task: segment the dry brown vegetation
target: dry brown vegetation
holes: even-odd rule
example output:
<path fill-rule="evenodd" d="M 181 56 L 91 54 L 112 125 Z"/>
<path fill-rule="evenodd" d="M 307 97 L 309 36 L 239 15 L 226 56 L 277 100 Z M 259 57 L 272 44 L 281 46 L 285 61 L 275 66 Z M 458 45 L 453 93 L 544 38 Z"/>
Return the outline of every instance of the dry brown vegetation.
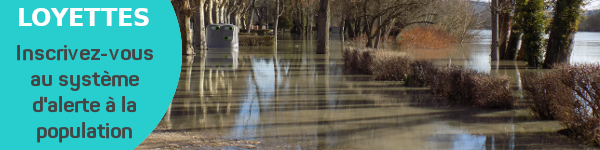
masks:
<path fill-rule="evenodd" d="M 415 48 L 406 48 L 405 50 L 413 59 L 418 60 L 422 60 L 441 59 L 446 59 L 450 57 L 450 55 L 454 54 L 454 48 L 452 47 L 449 48 L 439 49 Z"/>
<path fill-rule="evenodd" d="M 403 81 L 406 86 L 428 86 L 436 95 L 443 96 L 447 98 L 454 103 L 486 108 L 513 108 L 516 99 L 510 95 L 509 80 L 506 76 L 497 77 L 486 74 L 479 73 L 475 71 L 459 67 L 437 67 L 426 61 L 415 61 L 409 55 L 396 52 L 394 52 L 364 48 L 349 47 L 344 50 L 344 57 L 345 67 L 348 72 L 373 75 L 376 80 Z"/>
<path fill-rule="evenodd" d="M 532 102 L 530 107 L 535 114 L 545 119 L 557 119 L 567 128 L 570 135 L 583 140 L 594 145 L 600 145 L 600 64 L 577 64 L 575 65 L 558 65 L 554 66 L 555 70 L 545 73 L 533 74 L 535 73 L 523 74 L 523 80 L 526 93 Z"/>
<path fill-rule="evenodd" d="M 372 75 L 373 73 L 371 70 L 370 66 L 373 57 L 371 55 L 376 52 L 369 49 L 362 48 L 348 47 L 343 51 L 343 53 L 344 67 L 348 69 L 346 70 L 351 73 L 358 74 L 365 74 Z"/>
<path fill-rule="evenodd" d="M 554 120 L 556 115 L 556 111 L 558 106 L 557 100 L 561 97 L 569 97 L 567 99 L 572 99 L 572 94 L 569 94 L 569 90 L 558 80 L 559 74 L 553 71 L 554 72 L 542 73 L 536 73 L 528 72 L 521 75 L 523 88 L 526 93 L 527 97 L 530 101 L 529 107 L 533 115 L 546 120 Z"/>
<path fill-rule="evenodd" d="M 366 35 L 362 34 L 361 35 L 357 35 L 354 37 L 350 39 L 353 43 L 367 44 L 368 38 Z M 394 36 L 384 36 L 382 35 L 380 40 L 380 44 L 383 43 L 392 43 L 397 42 L 396 37 Z M 359 45 L 362 46 L 364 45 Z"/>
<path fill-rule="evenodd" d="M 273 36 L 267 36 L 269 35 L 261 36 L 257 36 L 243 35 L 239 35 L 239 46 L 271 46 L 275 44 L 275 40 Z"/>
<path fill-rule="evenodd" d="M 376 80 L 399 81 L 404 81 L 408 77 L 411 72 L 411 64 L 413 61 L 409 56 L 404 53 L 393 52 L 385 51 L 379 51 L 371 55 L 372 62 L 369 66 Z"/>
<path fill-rule="evenodd" d="M 512 108 L 515 104 L 515 98 L 510 95 L 511 91 L 509 87 L 509 78 L 506 76 L 497 77 L 460 67 L 436 67 L 429 71 L 428 72 L 428 77 L 429 85 L 434 93 L 438 95 L 447 97 L 452 102 L 472 106 L 486 108 Z"/>
<path fill-rule="evenodd" d="M 263 35 L 272 34 L 273 32 L 273 30 L 271 29 L 253 29 L 252 28 L 251 33 L 255 33 L 259 35 Z M 240 29 L 240 33 L 244 33 L 248 31 L 245 29 Z"/>
<path fill-rule="evenodd" d="M 401 39 L 398 41 L 401 45 L 409 47 L 422 48 L 428 48 L 435 49 L 448 48 L 457 42 L 456 38 L 439 28 L 432 26 L 427 27 L 418 27 L 402 32 Z"/>
<path fill-rule="evenodd" d="M 256 36 L 259 34 L 255 33 L 251 33 L 241 32 L 237 34 L 240 36 Z"/>

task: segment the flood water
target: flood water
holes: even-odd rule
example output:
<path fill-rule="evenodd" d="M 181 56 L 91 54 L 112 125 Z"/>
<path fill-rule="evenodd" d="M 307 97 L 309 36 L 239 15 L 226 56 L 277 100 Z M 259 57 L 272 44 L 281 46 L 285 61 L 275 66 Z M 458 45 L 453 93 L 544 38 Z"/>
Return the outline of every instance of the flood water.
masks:
<path fill-rule="evenodd" d="M 573 142 L 555 132 L 563 128 L 556 121 L 542 121 L 531 118 L 526 109 L 502 110 L 491 110 L 447 105 L 443 98 L 432 95 L 427 88 L 403 87 L 399 82 L 381 81 L 373 81 L 370 76 L 344 74 L 341 49 L 343 48 L 339 36 L 333 35 L 329 55 L 315 55 L 316 41 L 312 38 L 305 39 L 284 33 L 280 38 L 278 47 L 242 47 L 238 50 L 218 49 L 194 56 L 183 57 L 180 81 L 171 105 L 156 130 L 171 132 L 196 131 L 215 134 L 223 138 L 261 141 L 260 149 L 579 149 L 583 148 L 592 149 Z M 461 65 L 484 72 L 511 76 L 513 83 L 513 89 L 519 90 L 518 73 L 528 70 L 522 63 L 513 61 L 489 62 L 489 40 L 484 39 L 480 42 L 462 45 L 450 52 L 423 55 L 423 59 L 431 59 L 438 65 Z M 598 62 L 600 58 L 600 33 L 578 33 L 572 62 Z"/>

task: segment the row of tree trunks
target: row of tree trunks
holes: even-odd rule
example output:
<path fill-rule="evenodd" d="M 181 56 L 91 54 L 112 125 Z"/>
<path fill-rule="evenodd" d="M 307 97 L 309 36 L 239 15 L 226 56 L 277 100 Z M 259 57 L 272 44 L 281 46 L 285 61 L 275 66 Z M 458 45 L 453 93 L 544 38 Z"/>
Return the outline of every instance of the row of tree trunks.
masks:
<path fill-rule="evenodd" d="M 291 13 L 293 17 L 292 22 L 295 26 L 291 29 L 291 33 L 293 33 L 300 34 L 304 36 L 308 36 L 311 34 L 312 30 L 313 23 L 316 17 L 317 17 L 313 9 L 318 8 L 313 2 L 312 0 L 294 0 L 290 2 L 290 7 Z"/>
<path fill-rule="evenodd" d="M 240 26 L 242 23 L 243 16 L 246 16 L 246 12 L 249 8 L 245 0 L 171 0 L 175 12 L 178 19 L 182 42 L 182 54 L 187 55 L 191 55 L 195 54 L 195 50 L 205 50 L 207 49 L 206 45 L 205 28 L 207 24 L 224 23 L 231 23 Z"/>
<path fill-rule="evenodd" d="M 512 10 L 504 10 L 500 17 L 501 24 L 500 25 L 501 38 L 500 49 L 503 54 L 501 52 L 501 59 L 510 60 L 526 60 L 531 67 L 536 67 L 551 68 L 554 64 L 563 63 L 569 63 L 571 54 L 574 46 L 574 36 L 577 31 L 582 12 L 582 8 L 584 4 L 584 0 L 555 0 L 553 19 L 549 27 L 550 34 L 546 47 L 545 57 L 542 56 L 543 52 L 543 37 L 546 23 L 544 13 L 544 8 L 545 4 L 543 0 L 516 0 L 515 6 L 511 0 L 501 0 L 500 3 L 506 3 L 507 8 Z"/>

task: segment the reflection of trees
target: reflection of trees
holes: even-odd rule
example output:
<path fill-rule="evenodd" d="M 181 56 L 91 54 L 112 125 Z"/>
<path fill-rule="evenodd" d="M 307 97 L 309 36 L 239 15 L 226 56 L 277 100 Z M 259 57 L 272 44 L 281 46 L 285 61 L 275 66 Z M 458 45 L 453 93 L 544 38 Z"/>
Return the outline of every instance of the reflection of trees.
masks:
<path fill-rule="evenodd" d="M 199 87 L 200 107 L 202 115 L 198 122 L 202 124 L 202 127 L 206 127 L 207 121 L 206 117 L 207 113 L 207 108 L 205 102 L 206 99 L 204 95 L 204 85 L 205 81 L 204 76 L 205 78 L 206 62 L 206 53 L 204 50 L 201 54 L 200 69 Z M 193 109 L 195 110 L 199 109 L 197 108 Z M 196 115 L 197 113 L 195 112 L 194 114 Z M 199 118 L 195 116 L 194 118 Z"/>
<path fill-rule="evenodd" d="M 328 123 L 329 119 L 328 114 L 329 116 L 329 101 L 329 74 L 329 53 L 326 54 L 324 54 L 325 60 L 324 64 L 317 64 L 318 68 L 322 68 L 325 70 L 319 71 L 319 78 L 324 80 L 322 82 L 318 81 L 317 83 L 323 83 L 324 87 L 320 89 L 319 93 L 323 93 L 325 94 L 319 97 L 317 110 L 319 114 L 318 119 L 317 140 L 318 142 L 317 149 L 326 149 L 328 136 L 330 134 L 324 134 L 331 130 L 331 128 L 326 128 L 329 127 Z"/>

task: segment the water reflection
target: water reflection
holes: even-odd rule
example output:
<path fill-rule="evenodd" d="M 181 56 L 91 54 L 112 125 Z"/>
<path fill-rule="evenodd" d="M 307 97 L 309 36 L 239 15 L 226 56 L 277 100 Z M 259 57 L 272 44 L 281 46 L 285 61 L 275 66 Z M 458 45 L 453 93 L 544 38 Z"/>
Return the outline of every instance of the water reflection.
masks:
<path fill-rule="evenodd" d="M 339 41 L 340 36 L 332 36 L 331 53 L 327 55 L 315 55 L 316 42 L 310 37 L 299 37 L 283 33 L 277 47 L 242 47 L 238 50 L 213 50 L 193 56 L 184 57 L 182 64 L 180 81 L 171 105 L 157 129 L 174 132 L 185 131 L 199 131 L 217 134 L 225 138 L 244 139 L 254 139 L 262 142 L 261 147 L 268 148 L 280 146 L 281 149 L 505 149 L 554 148 L 579 148 L 579 145 L 563 140 L 547 131 L 561 128 L 556 122 L 544 122 L 528 120 L 524 115 L 527 110 L 476 110 L 455 106 L 448 106 L 444 99 L 433 95 L 425 88 L 410 88 L 401 86 L 399 82 L 371 81 L 370 76 L 343 74 L 341 53 L 342 45 Z M 488 45 L 475 43 L 458 47 L 446 56 L 432 59 L 439 65 L 457 64 L 491 73 L 519 77 L 520 70 L 525 69 L 523 62 L 501 61 L 492 66 L 489 60 Z M 520 89 L 520 79 L 514 78 L 513 87 Z M 294 40 L 300 38 L 305 40 Z"/>

